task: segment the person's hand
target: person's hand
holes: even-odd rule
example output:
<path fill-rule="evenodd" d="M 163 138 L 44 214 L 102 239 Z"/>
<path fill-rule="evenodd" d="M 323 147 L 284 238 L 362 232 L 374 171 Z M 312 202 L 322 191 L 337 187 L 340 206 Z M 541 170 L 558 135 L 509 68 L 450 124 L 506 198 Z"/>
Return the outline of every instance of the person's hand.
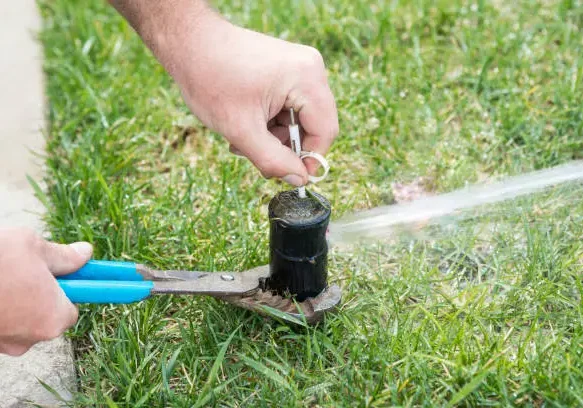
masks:
<path fill-rule="evenodd" d="M 114 5 L 129 21 L 178 84 L 189 108 L 206 126 L 222 134 L 231 145 L 231 151 L 246 156 L 266 178 L 277 177 L 295 186 L 306 185 L 309 175 L 317 172 L 317 162 L 307 159 L 305 164 L 289 149 L 289 108 L 299 112 L 299 123 L 303 131 L 302 150 L 325 154 L 338 133 L 338 118 L 334 98 L 328 85 L 325 67 L 321 54 L 314 48 L 285 41 L 235 26 L 211 10 L 203 0 L 177 0 L 171 3 L 152 0 L 111 0 Z"/>
<path fill-rule="evenodd" d="M 55 276 L 71 273 L 82 267 L 92 257 L 92 246 L 84 242 L 64 245 L 47 242 L 33 232 L 25 229 L 0 229 L 0 353 L 16 356 L 21 355 L 38 342 L 56 338 L 77 322 L 78 310 L 68 299 L 57 283 Z"/>
<path fill-rule="evenodd" d="M 338 132 L 338 121 L 335 101 L 328 85 L 323 59 L 318 51 L 310 47 L 294 44 L 240 28 L 219 20 L 206 29 L 213 35 L 201 44 L 200 39 L 193 38 L 185 44 L 183 66 L 177 66 L 174 73 L 183 93 L 185 101 L 195 115 L 209 127 L 219 132 L 230 142 L 232 151 L 245 156 L 258 168 L 265 177 L 278 177 L 295 186 L 307 184 L 307 173 L 316 174 L 316 161 L 306 163 L 308 170 L 289 147 L 290 107 L 299 113 L 299 122 L 303 130 L 302 149 L 325 155 Z"/>

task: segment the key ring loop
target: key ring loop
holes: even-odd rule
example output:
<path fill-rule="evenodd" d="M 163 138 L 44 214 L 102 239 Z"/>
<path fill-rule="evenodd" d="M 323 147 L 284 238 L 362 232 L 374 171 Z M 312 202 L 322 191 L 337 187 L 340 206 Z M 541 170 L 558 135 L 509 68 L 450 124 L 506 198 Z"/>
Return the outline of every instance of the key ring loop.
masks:
<path fill-rule="evenodd" d="M 324 169 L 324 173 L 320 176 L 315 176 L 309 175 L 308 178 L 309 182 L 314 183 L 320 182 L 325 179 L 328 174 L 330 167 L 326 159 L 321 155 L 319 153 L 306 151 L 301 151 L 299 158 L 302 160 L 309 157 L 314 159 L 319 162 Z"/>

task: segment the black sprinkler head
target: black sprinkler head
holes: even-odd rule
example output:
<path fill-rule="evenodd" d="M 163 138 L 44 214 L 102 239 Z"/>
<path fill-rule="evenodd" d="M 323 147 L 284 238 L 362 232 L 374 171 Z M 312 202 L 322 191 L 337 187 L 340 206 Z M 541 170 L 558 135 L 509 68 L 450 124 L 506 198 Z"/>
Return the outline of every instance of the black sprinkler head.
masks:
<path fill-rule="evenodd" d="M 269 202 L 270 236 L 270 274 L 265 283 L 266 288 L 282 296 L 290 296 L 301 302 L 309 298 L 314 298 L 321 294 L 328 286 L 327 281 L 327 264 L 328 246 L 326 235 L 331 213 L 330 203 L 323 196 L 309 191 L 305 198 L 300 198 L 296 189 L 279 193 Z"/>

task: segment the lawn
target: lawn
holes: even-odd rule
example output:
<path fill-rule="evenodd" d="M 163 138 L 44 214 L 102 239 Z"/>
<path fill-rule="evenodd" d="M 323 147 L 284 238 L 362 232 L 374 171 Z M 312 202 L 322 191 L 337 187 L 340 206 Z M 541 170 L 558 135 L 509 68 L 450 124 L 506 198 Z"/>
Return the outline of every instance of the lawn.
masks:
<path fill-rule="evenodd" d="M 450 226 L 436 226 L 422 239 L 402 239 L 352 248 L 334 249 L 330 255 L 331 282 L 343 286 L 343 307 L 318 327 L 297 329 L 282 322 L 265 319 L 210 298 L 162 296 L 128 306 L 81 306 L 80 321 L 70 333 L 76 348 L 79 386 L 74 405 L 121 407 L 258 406 L 562 406 L 583 405 L 583 285 L 580 278 L 583 263 L 583 188 L 573 185 L 470 215 Z M 221 1 L 214 5 L 232 21 L 256 30 L 317 47 L 324 56 L 339 110 L 340 135 L 327 157 L 333 166 L 329 178 L 313 188 L 332 202 L 334 220 L 353 211 L 393 202 L 392 182 L 408 183 L 422 176 L 430 193 L 447 192 L 471 183 L 548 167 L 583 157 L 583 5 L 580 0 L 500 1 L 425 0 L 403 1 Z M 126 23 L 103 1 L 41 0 L 48 100 L 47 225 L 55 241 L 89 240 L 96 245 L 96 259 L 132 260 L 160 268 L 204 270 L 239 270 L 268 263 L 267 204 L 273 195 L 287 187 L 275 180 L 264 180 L 246 160 L 231 155 L 221 137 L 204 128 L 186 109 L 175 86 Z"/>

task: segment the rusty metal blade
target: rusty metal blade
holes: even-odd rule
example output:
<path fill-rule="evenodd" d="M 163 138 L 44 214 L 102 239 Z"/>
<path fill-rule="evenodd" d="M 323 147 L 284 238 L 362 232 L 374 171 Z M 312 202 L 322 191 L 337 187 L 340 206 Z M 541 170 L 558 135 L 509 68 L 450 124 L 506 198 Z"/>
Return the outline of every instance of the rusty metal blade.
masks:
<path fill-rule="evenodd" d="M 340 287 L 336 285 L 332 285 L 324 290 L 321 294 L 314 298 L 309 298 L 298 304 L 291 299 L 275 295 L 268 291 L 257 290 L 246 296 L 234 296 L 222 297 L 222 299 L 229 303 L 258 313 L 264 315 L 269 315 L 268 311 L 265 307 L 272 308 L 291 316 L 300 321 L 306 320 L 307 324 L 314 324 L 323 320 L 325 314 L 333 311 L 337 308 L 341 301 L 342 295 Z"/>

